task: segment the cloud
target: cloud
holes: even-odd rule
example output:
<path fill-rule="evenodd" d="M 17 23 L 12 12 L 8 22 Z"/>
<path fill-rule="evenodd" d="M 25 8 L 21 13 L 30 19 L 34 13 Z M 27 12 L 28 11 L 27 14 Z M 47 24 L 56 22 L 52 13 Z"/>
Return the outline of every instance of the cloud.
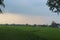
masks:
<path fill-rule="evenodd" d="M 3 13 L 5 14 L 0 14 L 0 24 L 6 24 L 4 23 L 13 24 L 49 24 L 50 23 L 52 18 L 41 16 L 32 16 L 26 15 L 22 15 L 18 14 L 20 15 L 16 14 L 8 13 Z"/>
<path fill-rule="evenodd" d="M 19 23 L 19 24 L 26 24 L 26 23 L 29 23 L 29 24 L 50 24 L 52 20 L 56 21 L 56 22 L 60 22 L 60 16 L 59 17 L 56 16 L 56 14 L 53 14 L 53 12 L 50 12 L 50 10 L 48 8 L 46 4 L 47 0 L 4 0 L 4 3 L 5 3 L 5 8 L 2 8 L 2 10 L 3 10 L 4 14 L 2 14 L 0 15 L 0 23 Z M 18 14 L 22 14 L 22 15 L 18 15 Z M 6 12 L 8 12 L 7 14 Z M 6 14 L 5 13 L 6 13 Z"/>
<path fill-rule="evenodd" d="M 28 15 L 46 15 L 44 16 L 49 15 L 50 12 L 49 12 L 47 7 L 46 6 L 45 2 L 47 1 L 45 0 L 5 0 L 4 4 L 5 2 L 5 12 L 16 13 L 20 13 L 18 14 L 22 13 Z M 44 12 L 43 13 L 43 11 L 44 11 Z"/>

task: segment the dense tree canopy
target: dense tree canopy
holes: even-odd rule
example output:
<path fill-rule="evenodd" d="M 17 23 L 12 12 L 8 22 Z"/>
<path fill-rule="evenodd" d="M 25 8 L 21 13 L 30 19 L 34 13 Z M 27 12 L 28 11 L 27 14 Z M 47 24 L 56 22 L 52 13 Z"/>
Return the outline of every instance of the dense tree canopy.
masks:
<path fill-rule="evenodd" d="M 0 6 L 6 7 L 5 6 L 3 2 L 5 0 L 0 0 Z M 0 13 L 2 13 L 1 7 L 0 9 Z"/>
<path fill-rule="evenodd" d="M 52 12 L 54 12 L 58 14 L 60 13 L 60 0 L 47 0 L 47 4 L 49 8 Z"/>

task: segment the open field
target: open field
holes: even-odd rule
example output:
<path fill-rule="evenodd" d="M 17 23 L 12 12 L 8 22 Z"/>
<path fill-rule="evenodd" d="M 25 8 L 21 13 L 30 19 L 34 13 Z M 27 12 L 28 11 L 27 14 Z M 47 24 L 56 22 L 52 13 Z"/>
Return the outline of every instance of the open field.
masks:
<path fill-rule="evenodd" d="M 42 27 L 30 27 L 26 26 L 28 27 L 24 26 L 0 26 L 0 40 L 60 40 L 60 29 L 58 28 L 54 28 Z"/>

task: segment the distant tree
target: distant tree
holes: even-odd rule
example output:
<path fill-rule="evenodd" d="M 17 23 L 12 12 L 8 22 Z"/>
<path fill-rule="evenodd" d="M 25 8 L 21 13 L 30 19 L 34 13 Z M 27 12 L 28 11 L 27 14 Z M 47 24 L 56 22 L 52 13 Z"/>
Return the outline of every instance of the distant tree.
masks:
<path fill-rule="evenodd" d="M 35 27 L 38 25 L 34 24 L 34 28 Z"/>
<path fill-rule="evenodd" d="M 29 26 L 29 24 L 26 24 L 26 26 Z"/>
<path fill-rule="evenodd" d="M 57 28 L 58 28 L 58 24 L 55 22 L 53 20 L 50 26 L 50 27 Z"/>
<path fill-rule="evenodd" d="M 0 6 L 6 7 L 5 6 L 3 2 L 5 0 L 0 0 Z M 2 13 L 1 7 L 0 9 L 0 13 Z"/>
<path fill-rule="evenodd" d="M 54 12 L 58 14 L 60 13 L 60 0 L 47 0 L 47 4 L 49 8 L 52 12 Z"/>

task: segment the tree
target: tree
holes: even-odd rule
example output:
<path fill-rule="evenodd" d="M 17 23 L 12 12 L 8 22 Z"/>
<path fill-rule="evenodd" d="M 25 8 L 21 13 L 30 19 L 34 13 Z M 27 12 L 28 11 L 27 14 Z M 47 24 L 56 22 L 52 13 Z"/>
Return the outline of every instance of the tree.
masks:
<path fill-rule="evenodd" d="M 0 6 L 6 7 L 5 6 L 3 2 L 5 0 L 0 0 Z M 0 13 L 2 13 L 1 7 L 0 9 Z"/>
<path fill-rule="evenodd" d="M 60 13 L 60 0 L 47 0 L 47 4 L 49 8 L 52 12 L 54 12 L 58 14 Z"/>
<path fill-rule="evenodd" d="M 59 24 L 54 21 L 53 20 L 50 26 L 50 27 L 57 28 L 58 28 L 58 26 Z"/>

